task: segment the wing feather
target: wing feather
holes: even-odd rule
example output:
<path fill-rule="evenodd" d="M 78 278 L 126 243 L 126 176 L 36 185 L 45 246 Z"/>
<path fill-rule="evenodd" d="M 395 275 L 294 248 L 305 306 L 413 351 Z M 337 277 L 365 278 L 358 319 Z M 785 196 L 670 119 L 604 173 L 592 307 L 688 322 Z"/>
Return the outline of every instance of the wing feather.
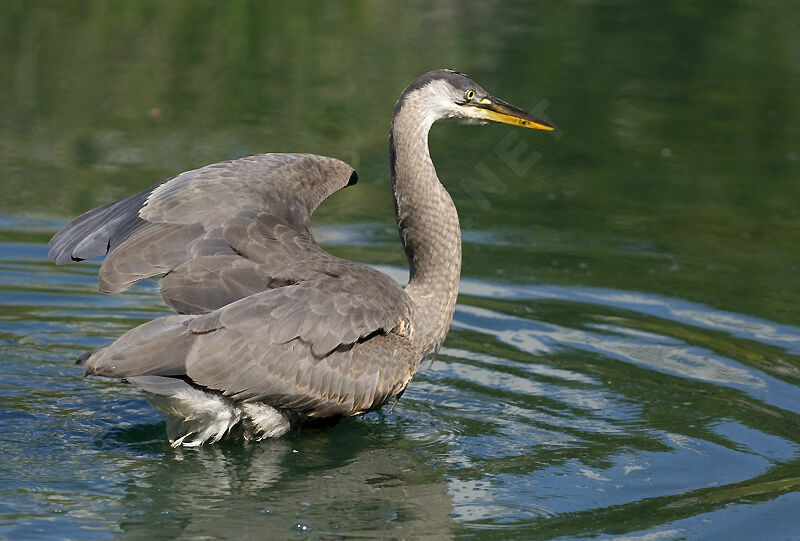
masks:
<path fill-rule="evenodd" d="M 205 315 L 167 316 L 133 329 L 113 344 L 93 355 L 86 362 L 87 373 L 126 378 L 144 375 L 186 376 L 196 384 L 242 400 L 261 400 L 276 407 L 297 409 L 311 415 L 335 414 L 350 415 L 376 408 L 391 396 L 398 393 L 417 369 L 421 354 L 407 338 L 382 328 L 379 321 L 372 322 L 373 329 L 349 343 L 342 343 L 321 355 L 315 354 L 313 346 L 320 336 L 326 337 L 339 322 L 329 319 L 325 325 L 305 326 L 303 317 L 316 319 L 316 314 L 302 303 L 314 295 L 305 296 L 304 292 L 327 288 L 334 290 L 338 285 L 332 280 L 326 284 L 309 282 L 262 292 Z M 282 312 L 287 303 L 293 305 L 292 318 L 274 318 L 274 312 Z M 272 328 L 283 329 L 279 335 L 272 334 Z"/>
<path fill-rule="evenodd" d="M 278 235 L 272 243 L 266 242 L 266 250 L 257 261 L 264 263 L 272 252 L 282 261 L 286 261 L 292 248 L 296 255 L 309 246 L 316 247 L 309 225 L 309 218 L 320 202 L 336 191 L 354 182 L 356 175 L 350 166 L 333 158 L 303 154 L 263 154 L 211 165 L 181 174 L 156 185 L 141 193 L 85 213 L 57 233 L 51 240 L 50 256 L 58 265 L 109 253 L 102 267 L 100 287 L 105 292 L 116 293 L 145 278 L 167 272 L 200 255 L 235 253 L 235 248 L 224 239 L 224 229 L 230 223 L 256 237 L 255 242 L 245 243 L 241 237 L 239 244 L 246 250 L 265 234 Z M 263 223 L 252 228 L 260 215 Z"/>
<path fill-rule="evenodd" d="M 83 214 L 52 238 L 50 254 L 58 264 L 108 253 L 99 273 L 100 290 L 119 293 L 141 279 L 162 273 L 161 293 L 166 303 L 182 315 L 162 317 L 133 329 L 108 346 L 91 353 L 85 361 L 86 373 L 125 378 L 176 377 L 240 400 L 260 400 L 276 407 L 296 409 L 312 416 L 351 415 L 375 408 L 402 390 L 416 370 L 422 354 L 409 340 L 413 307 L 404 290 L 394 280 L 370 268 L 333 257 L 318 247 L 310 231 L 309 217 L 323 199 L 356 179 L 352 168 L 340 161 L 317 156 L 275 154 L 249 157 L 186 172 L 141 193 Z"/>

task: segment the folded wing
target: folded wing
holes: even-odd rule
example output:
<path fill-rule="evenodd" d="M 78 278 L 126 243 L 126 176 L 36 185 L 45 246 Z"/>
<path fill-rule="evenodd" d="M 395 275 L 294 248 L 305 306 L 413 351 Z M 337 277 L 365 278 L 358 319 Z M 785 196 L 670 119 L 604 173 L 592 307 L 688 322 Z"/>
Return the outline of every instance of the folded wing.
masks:
<path fill-rule="evenodd" d="M 377 282 L 369 282 L 356 289 L 352 288 L 358 277 L 341 282 L 334 278 L 307 281 L 258 293 L 204 315 L 177 315 L 160 318 L 133 329 L 112 344 L 93 353 L 85 362 L 85 373 L 113 377 L 160 376 L 183 377 L 200 386 L 218 391 L 237 400 L 259 400 L 276 407 L 292 409 L 313 416 L 352 415 L 377 408 L 389 398 L 403 390 L 417 369 L 422 356 L 409 339 L 411 331 L 408 321 L 381 305 L 386 296 Z M 402 309 L 403 299 L 397 297 L 398 306 Z"/>

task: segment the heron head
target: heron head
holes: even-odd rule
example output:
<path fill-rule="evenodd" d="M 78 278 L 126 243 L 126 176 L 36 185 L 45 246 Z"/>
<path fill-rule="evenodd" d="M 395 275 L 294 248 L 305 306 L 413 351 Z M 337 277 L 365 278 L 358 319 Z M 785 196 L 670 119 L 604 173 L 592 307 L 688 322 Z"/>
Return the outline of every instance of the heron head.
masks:
<path fill-rule="evenodd" d="M 554 125 L 498 98 L 492 96 L 465 74 L 445 69 L 440 69 L 421 75 L 403 92 L 395 107 L 396 113 L 409 102 L 414 102 L 418 108 L 425 111 L 426 120 L 431 124 L 437 120 L 451 118 L 467 123 L 482 123 L 492 122 L 509 124 L 534 129 L 553 131 Z"/>

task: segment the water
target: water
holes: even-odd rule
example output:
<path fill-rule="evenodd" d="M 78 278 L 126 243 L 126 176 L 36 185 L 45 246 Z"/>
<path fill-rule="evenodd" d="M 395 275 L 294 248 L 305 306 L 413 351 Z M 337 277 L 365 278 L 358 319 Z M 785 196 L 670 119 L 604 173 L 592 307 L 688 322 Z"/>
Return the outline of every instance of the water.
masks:
<path fill-rule="evenodd" d="M 800 255 L 799 119 L 795 7 L 743 2 L 724 10 L 714 6 L 569 3 L 531 8 L 527 2 L 419 5 L 416 13 L 373 2 L 287 7 L 242 3 L 36 4 L 7 2 L 0 9 L 3 65 L 10 66 L 0 96 L 0 537 L 18 539 L 382 537 L 386 538 L 597 539 L 796 539 L 800 530 Z M 440 354 L 420 371 L 398 405 L 325 429 L 293 433 L 259 444 L 231 441 L 192 450 L 168 447 L 163 417 L 148 406 L 139 391 L 118 382 L 83 378 L 71 359 L 166 311 L 151 281 L 117 297 L 96 292 L 97 262 L 57 268 L 46 259 L 46 241 L 68 218 L 190 168 L 251 152 L 300 150 L 341 157 L 359 169 L 360 183 L 326 202 L 315 216 L 316 237 L 332 253 L 368 263 L 404 282 L 404 260 L 393 225 L 385 152 L 389 112 L 400 90 L 417 74 L 440 65 L 461 68 L 501 97 L 549 116 L 561 129 L 555 136 L 501 127 L 436 126 L 430 137 L 434 160 L 460 211 L 464 228 L 464 274 L 453 327 Z"/>

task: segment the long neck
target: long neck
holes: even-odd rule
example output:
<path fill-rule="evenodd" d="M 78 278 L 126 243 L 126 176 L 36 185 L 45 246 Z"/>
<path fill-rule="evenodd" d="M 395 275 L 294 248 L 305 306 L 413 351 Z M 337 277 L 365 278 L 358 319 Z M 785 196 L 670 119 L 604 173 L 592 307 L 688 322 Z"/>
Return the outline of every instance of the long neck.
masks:
<path fill-rule="evenodd" d="M 439 181 L 428 150 L 428 132 L 433 120 L 416 100 L 407 100 L 395 112 L 390 133 L 390 154 L 396 215 L 402 243 L 409 262 L 410 276 L 406 291 L 415 306 L 415 319 L 412 340 L 427 351 L 438 350 L 446 335 L 453 317 L 458 289 L 461 263 L 461 237 L 457 212 L 451 198 Z"/>

